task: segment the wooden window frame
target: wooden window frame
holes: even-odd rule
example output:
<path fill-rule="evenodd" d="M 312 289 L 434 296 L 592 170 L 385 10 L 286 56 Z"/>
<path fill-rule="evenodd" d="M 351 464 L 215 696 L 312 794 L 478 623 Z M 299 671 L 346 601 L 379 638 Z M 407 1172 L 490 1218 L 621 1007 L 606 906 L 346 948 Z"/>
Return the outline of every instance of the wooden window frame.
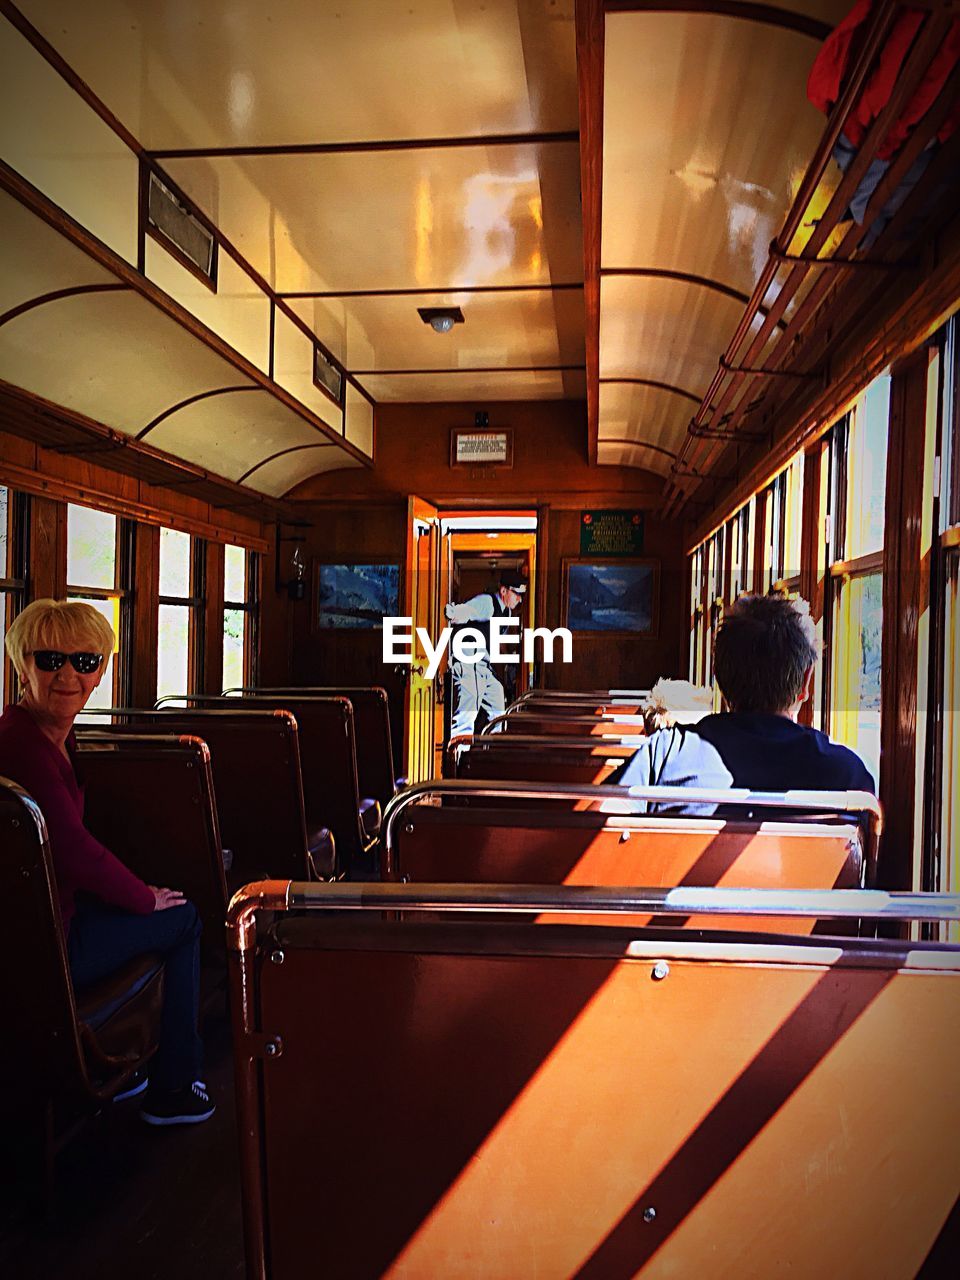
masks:
<path fill-rule="evenodd" d="M 129 705 L 132 700 L 134 657 L 133 619 L 136 523 L 114 511 L 92 504 L 67 501 L 64 506 L 65 542 L 67 560 L 69 556 L 69 510 L 71 506 L 84 507 L 115 518 L 114 586 L 110 588 L 90 587 L 68 581 L 65 586 L 66 599 L 94 599 L 115 601 L 116 639 L 111 695 L 111 706 Z"/>
<path fill-rule="evenodd" d="M 27 603 L 29 588 L 30 496 L 4 483 L 8 495 L 7 520 L 8 563 L 0 574 L 0 599 L 2 603 L 2 619 L 5 630 Z M 16 701 L 20 694 L 19 677 L 4 650 L 1 691 L 5 703 Z M 12 613 L 8 613 L 8 604 L 12 604 Z M 6 570 L 12 567 L 15 572 L 8 574 Z"/>
<path fill-rule="evenodd" d="M 159 608 L 163 605 L 188 609 L 188 688 L 182 692 L 188 695 L 202 692 L 205 667 L 205 648 L 206 624 L 205 611 L 206 589 L 206 556 L 207 540 L 187 533 L 190 540 L 190 595 L 185 597 L 157 594 L 157 613 L 159 626 Z"/>

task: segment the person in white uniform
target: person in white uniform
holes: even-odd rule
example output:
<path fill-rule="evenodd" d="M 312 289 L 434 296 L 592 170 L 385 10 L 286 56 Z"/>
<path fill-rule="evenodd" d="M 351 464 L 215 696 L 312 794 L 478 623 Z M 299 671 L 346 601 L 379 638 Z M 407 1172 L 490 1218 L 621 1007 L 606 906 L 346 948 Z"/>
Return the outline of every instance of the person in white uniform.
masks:
<path fill-rule="evenodd" d="M 477 716 L 481 707 L 491 720 L 505 711 L 504 687 L 490 663 L 490 624 L 492 619 L 511 616 L 518 607 L 527 588 L 526 580 L 517 571 L 506 571 L 502 574 L 498 591 L 480 593 L 462 604 L 448 603 L 445 607 L 446 619 L 456 625 L 473 627 L 481 634 L 482 642 L 477 644 L 478 660 L 469 664 L 452 656 L 451 667 L 454 689 L 454 708 L 451 726 L 451 738 L 473 733 Z M 502 642 L 517 650 L 517 643 L 508 632 Z"/>

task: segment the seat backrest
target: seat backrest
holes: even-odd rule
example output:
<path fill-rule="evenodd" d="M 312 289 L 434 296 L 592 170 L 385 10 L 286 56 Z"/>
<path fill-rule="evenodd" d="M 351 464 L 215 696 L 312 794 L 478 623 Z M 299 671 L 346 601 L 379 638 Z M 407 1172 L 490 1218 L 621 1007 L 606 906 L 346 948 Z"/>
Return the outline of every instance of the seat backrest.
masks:
<path fill-rule="evenodd" d="M 130 736 L 146 732 L 196 736 L 206 741 L 210 749 L 221 839 L 233 855 L 232 879 L 256 880 L 266 875 L 302 879 L 308 878 L 307 845 L 298 727 L 291 712 L 275 709 L 226 711 L 183 708 L 172 711 L 126 711 L 124 723 L 78 727 L 78 736 L 98 731 Z"/>
<path fill-rule="evenodd" d="M 266 707 L 286 709 L 294 715 L 298 725 L 306 818 L 309 829 L 324 827 L 331 829 L 335 840 L 338 871 L 347 872 L 357 868 L 372 869 L 373 861 L 366 849 L 360 819 L 360 801 L 353 706 L 349 699 L 342 697 L 284 695 L 195 700 L 195 705 L 228 705 L 255 710 Z"/>
<path fill-rule="evenodd" d="M 336 696 L 348 698 L 353 707 L 359 793 L 363 797 L 372 797 L 385 807 L 395 792 L 396 788 L 388 694 L 380 687 L 307 686 L 302 688 L 260 687 L 238 691 L 244 696 L 252 697 L 317 696 Z"/>
<path fill-rule="evenodd" d="M 712 1276 L 915 1276 L 940 1234 L 960 1193 L 960 1096 L 956 1088 L 956 1011 L 960 997 L 960 951 L 946 945 L 711 934 L 704 939 L 665 930 L 549 926 L 541 929 L 476 920 L 467 927 L 326 911 L 323 916 L 284 917 L 231 956 L 248 1274 L 290 1280 L 310 1274 L 341 1274 L 347 1257 L 351 1276 Z M 469 1266 L 450 1268 L 469 1246 Z M 370 1089 L 371 1063 L 383 1066 Z"/>
<path fill-rule="evenodd" d="M 846 822 L 728 822 L 724 819 L 659 815 L 618 815 L 539 808 L 504 808 L 492 800 L 478 801 L 474 807 L 438 807 L 427 804 L 410 805 L 394 825 L 381 862 L 383 879 L 416 883 L 441 883 L 674 887 L 723 885 L 730 888 L 853 889 L 863 886 L 864 852 L 857 824 Z M 815 924 L 812 920 L 773 918 L 755 922 L 731 918 L 729 928 L 752 928 L 759 932 L 809 933 Z M 708 918 L 690 915 L 683 924 L 688 929 L 710 928 Z M 637 917 L 632 924 L 650 924 L 650 917 Z"/>
<path fill-rule="evenodd" d="M 204 926 L 204 949 L 211 954 L 222 953 L 227 894 L 209 750 L 199 737 L 86 733 L 78 739 L 77 772 L 85 786 L 84 824 L 146 883 L 179 890 L 195 904 Z"/>
<path fill-rule="evenodd" d="M 44 819 L 36 803 L 17 784 L 0 777 L 0 883 L 5 913 L 5 957 L 0 969 L 0 1014 L 5 1030 L 5 1046 L 0 1058 L 1 1112 L 45 1099 L 54 1091 L 82 1091 L 86 1077 L 55 878 Z"/>
<path fill-rule="evenodd" d="M 636 752 L 636 743 L 626 746 L 620 741 L 598 741 L 502 734 L 474 737 L 466 748 L 452 748 L 456 757 L 447 776 L 477 780 L 508 780 L 591 784 L 602 783 L 615 774 Z"/>
<path fill-rule="evenodd" d="M 511 715 L 554 716 L 564 718 L 573 715 L 595 715 L 610 714 L 637 715 L 642 712 L 643 700 L 630 698 L 618 699 L 598 697 L 574 698 L 559 700 L 537 696 L 523 701 L 511 710 Z"/>
<path fill-rule="evenodd" d="M 571 715 L 567 717 L 550 715 L 536 715 L 531 713 L 506 716 L 499 719 L 495 726 L 486 726 L 483 737 L 493 730 L 511 735 L 618 738 L 643 736 L 646 730 L 641 716 L 627 718 L 608 715 Z"/>

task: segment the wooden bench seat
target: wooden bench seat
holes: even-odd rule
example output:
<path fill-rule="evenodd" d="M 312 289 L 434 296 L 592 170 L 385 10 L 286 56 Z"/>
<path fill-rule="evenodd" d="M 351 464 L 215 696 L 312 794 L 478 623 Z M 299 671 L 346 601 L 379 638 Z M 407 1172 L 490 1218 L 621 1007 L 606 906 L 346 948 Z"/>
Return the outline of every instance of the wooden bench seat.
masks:
<path fill-rule="evenodd" d="M 5 910 L 5 962 L 0 968 L 0 1016 L 4 1029 L 4 1049 L 0 1057 L 0 1120 L 4 1125 L 5 1149 L 12 1152 L 17 1138 L 33 1139 L 44 1147 L 47 1176 L 52 1179 L 52 1158 L 75 1117 L 110 1100 L 152 1056 L 157 1049 L 163 978 L 162 959 L 148 954 L 118 968 L 116 972 L 76 994 L 71 978 L 47 830 L 41 811 L 25 791 L 8 779 L 0 779 L 0 884 Z"/>
<path fill-rule="evenodd" d="M 182 708 L 174 710 L 115 709 L 98 714 L 93 730 L 127 735 L 148 732 L 196 736 L 204 740 L 210 749 L 221 839 L 232 854 L 231 877 L 241 883 L 267 875 L 303 879 L 333 875 L 335 863 L 333 843 L 328 831 L 308 831 L 305 817 L 298 726 L 292 712 L 274 708 L 259 709 Z M 77 726 L 80 738 L 92 731 L 90 726 Z M 107 722 L 111 715 L 121 721 L 113 725 Z"/>
<path fill-rule="evenodd" d="M 620 738 L 612 740 L 529 735 L 516 733 L 484 735 L 451 739 L 444 756 L 444 776 L 450 778 L 485 780 L 522 780 L 578 784 L 600 784 L 615 775 L 633 756 L 642 738 Z"/>
<path fill-rule="evenodd" d="M 222 961 L 224 952 L 223 927 L 228 898 L 209 749 L 199 737 L 184 735 L 86 733 L 78 736 L 77 771 L 85 787 L 85 825 L 146 883 L 178 889 L 195 905 L 203 925 L 202 949 L 205 958 Z"/>
<path fill-rule="evenodd" d="M 382 687 L 335 686 L 275 687 L 271 686 L 228 690 L 225 694 L 252 697 L 338 696 L 348 698 L 353 706 L 359 792 L 361 796 L 376 799 L 383 810 L 397 790 L 388 694 Z"/>
<path fill-rule="evenodd" d="M 799 889 L 855 889 L 872 882 L 876 864 L 880 811 L 874 800 L 859 793 L 828 793 L 809 807 L 810 820 L 784 819 L 779 797 L 751 797 L 752 820 L 728 820 L 714 816 L 677 816 L 666 813 L 609 813 L 593 811 L 572 812 L 549 805 L 550 788 L 531 786 L 522 797 L 506 788 L 486 787 L 444 783 L 417 785 L 387 811 L 382 878 L 398 882 L 538 885 L 705 886 Z M 604 787 L 604 802 L 626 808 L 628 796 L 666 794 L 665 789 Z M 812 920 L 763 921 L 763 930 L 810 932 Z M 594 795 L 592 789 L 569 788 L 568 800 Z M 710 922 L 694 917 L 685 922 L 687 928 L 706 928 Z M 474 799 L 468 808 L 457 802 L 465 797 Z M 747 922 L 733 921 L 729 927 L 743 927 Z M 795 801 L 792 815 L 802 812 Z"/>
<path fill-rule="evenodd" d="M 939 944 L 793 938 L 717 931 L 706 934 L 564 925 L 536 929 L 490 920 L 480 908 L 501 908 L 509 890 L 417 887 L 418 919 L 395 915 L 404 886 L 289 885 L 253 885 L 232 912 L 231 961 L 248 1275 L 287 1280 L 313 1273 L 417 1280 L 530 1277 L 708 1276 L 713 1280 L 765 1280 L 773 1275 L 916 1277 L 960 1196 L 960 1098 L 955 1081 L 956 1011 L 960 998 L 960 948 Z M 544 903 L 556 914 L 583 912 L 578 890 L 561 887 Z M 475 910 L 470 924 L 448 924 L 445 912 Z M 698 889 L 702 910 L 724 892 Z"/>
<path fill-rule="evenodd" d="M 376 852 L 381 812 L 375 797 L 362 797 L 359 790 L 353 706 L 348 698 L 290 695 L 221 698 L 190 694 L 185 700 L 192 707 L 262 710 L 266 708 L 287 710 L 294 715 L 298 726 L 305 810 L 308 830 L 329 829 L 333 834 L 336 852 L 336 875 L 374 875 L 377 869 Z M 361 807 L 361 799 L 373 799 L 376 806 Z"/>

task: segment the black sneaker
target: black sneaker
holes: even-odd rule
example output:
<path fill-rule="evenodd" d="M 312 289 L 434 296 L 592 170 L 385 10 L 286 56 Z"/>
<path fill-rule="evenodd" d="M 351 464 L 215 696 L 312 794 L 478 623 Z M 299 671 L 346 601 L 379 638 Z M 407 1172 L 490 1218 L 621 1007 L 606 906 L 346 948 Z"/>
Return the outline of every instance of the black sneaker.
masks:
<path fill-rule="evenodd" d="M 150 1090 L 140 1112 L 141 1117 L 146 1123 L 156 1126 L 165 1126 L 202 1123 L 213 1115 L 216 1108 L 202 1082 L 196 1081 L 191 1085 L 172 1091 Z"/>
<path fill-rule="evenodd" d="M 140 1068 L 133 1074 L 119 1092 L 114 1095 L 112 1101 L 116 1103 L 138 1096 L 146 1090 L 148 1085 L 148 1076 L 145 1068 Z"/>

